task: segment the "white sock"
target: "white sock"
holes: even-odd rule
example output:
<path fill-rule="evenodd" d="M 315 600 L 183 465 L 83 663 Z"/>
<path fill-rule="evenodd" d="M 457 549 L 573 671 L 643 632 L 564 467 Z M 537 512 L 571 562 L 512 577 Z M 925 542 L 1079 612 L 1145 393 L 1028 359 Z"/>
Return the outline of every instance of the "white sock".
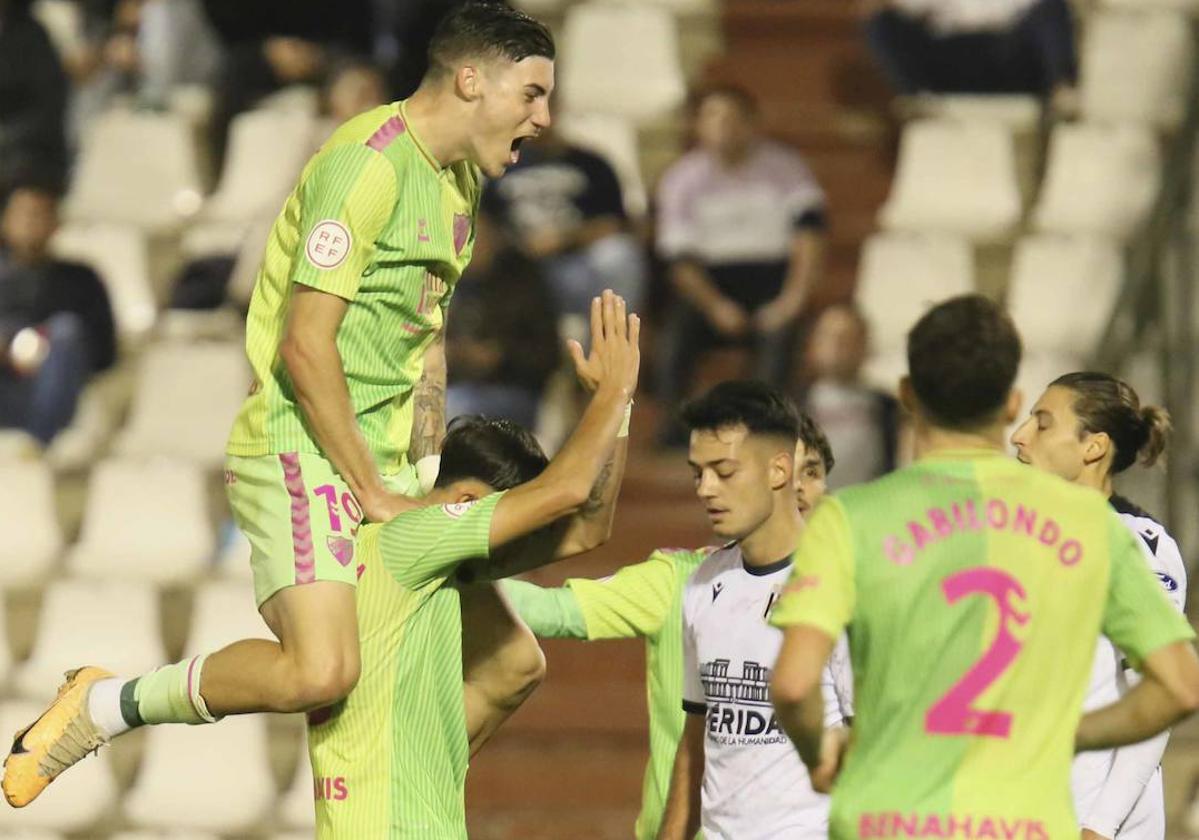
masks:
<path fill-rule="evenodd" d="M 103 734 L 110 739 L 122 734 L 131 728 L 123 716 L 121 710 L 121 690 L 127 680 L 120 678 L 112 678 L 99 681 L 92 685 L 88 698 L 88 711 L 93 721 Z"/>

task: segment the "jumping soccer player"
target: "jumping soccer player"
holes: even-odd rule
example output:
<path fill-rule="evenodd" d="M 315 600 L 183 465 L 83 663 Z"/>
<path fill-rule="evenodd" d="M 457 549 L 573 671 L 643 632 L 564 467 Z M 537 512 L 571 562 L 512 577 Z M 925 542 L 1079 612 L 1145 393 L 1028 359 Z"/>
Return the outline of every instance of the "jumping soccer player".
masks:
<path fill-rule="evenodd" d="M 1165 450 L 1170 432 L 1169 414 L 1159 406 L 1142 406 L 1136 392 L 1126 383 L 1105 373 L 1079 372 L 1058 377 L 1037 400 L 1028 418 L 1011 437 L 1021 461 L 1046 470 L 1068 481 L 1100 491 L 1132 533 L 1169 600 L 1181 614 L 1185 609 L 1187 571 L 1176 542 L 1161 524 L 1130 501 L 1114 493 L 1113 478 L 1138 461 L 1151 466 Z M 1134 840 L 1163 840 L 1166 830 L 1161 760 L 1170 735 L 1163 733 L 1143 743 L 1114 750 L 1081 754 L 1075 759 L 1073 771 L 1074 802 L 1085 840 L 1109 840 L 1117 836 Z M 1140 679 L 1123 666 L 1123 657 L 1108 639 L 1101 637 L 1083 707 L 1088 712 L 1113 703 Z"/>
<path fill-rule="evenodd" d="M 1041 471 L 1028 469 L 1003 454 L 1004 429 L 1019 414 L 1020 394 L 1012 388 L 1021 355 L 1021 341 L 1009 317 L 986 298 L 974 294 L 945 301 L 923 316 L 908 336 L 909 375 L 900 384 L 901 399 L 913 418 L 917 461 L 907 469 L 825 498 L 800 539 L 793 577 L 771 618 L 787 635 L 773 675 L 772 692 L 779 718 L 820 788 L 833 790 L 830 838 L 935 837 L 1040 839 L 1079 836 L 1068 785 L 1073 751 L 1111 748 L 1152 737 L 1199 707 L 1199 662 L 1192 648 L 1193 630 L 1164 597 L 1133 537 L 1100 494 Z M 1100 630 L 1119 646 L 1146 678 L 1117 704 L 1078 718 Z M 856 692 L 853 742 L 824 728 L 821 672 L 836 639 L 848 628 Z"/>
<path fill-rule="evenodd" d="M 141 724 L 211 722 L 227 714 L 308 711 L 344 698 L 359 679 L 360 663 L 355 604 L 355 541 L 362 521 L 386 522 L 411 505 L 419 484 L 411 465 L 436 454 L 444 433 L 444 322 L 452 291 L 470 257 L 482 175 L 498 176 L 519 157 L 518 145 L 550 124 L 548 97 L 554 85 L 554 43 L 545 26 L 501 3 L 468 2 L 449 12 L 429 44 L 430 70 L 412 98 L 366 112 L 341 126 L 310 161 L 272 230 L 247 319 L 247 349 L 256 379 L 229 438 L 226 483 L 233 516 L 251 543 L 257 604 L 279 643 L 248 639 L 126 682 L 95 666 L 72 671 L 49 710 L 16 736 L 2 783 L 7 801 L 17 807 L 28 804 L 62 771 L 113 737 Z"/>
<path fill-rule="evenodd" d="M 682 596 L 684 583 L 714 548 L 693 550 L 666 548 L 655 549 L 645 561 L 619 569 L 615 574 L 600 580 L 570 579 L 560 588 L 545 588 L 519 580 L 503 580 L 501 587 L 518 615 L 538 637 L 595 640 L 633 638 L 646 639 L 646 671 L 650 753 L 644 776 L 641 809 L 635 825 L 636 840 L 653 840 L 658 834 L 669 790 L 670 776 L 686 716 L 682 708 Z M 824 494 L 825 478 L 835 462 L 824 432 L 805 415 L 801 415 L 794 462 L 797 507 L 804 516 Z M 784 401 L 782 395 L 774 395 L 780 404 Z"/>
<path fill-rule="evenodd" d="M 759 838 L 824 838 L 827 830 L 828 798 L 812 790 L 805 770 L 776 723 L 767 693 L 771 666 L 783 637 L 766 619 L 787 578 L 796 542 L 804 526 L 794 491 L 795 455 L 801 420 L 793 403 L 766 385 L 750 382 L 726 382 L 685 407 L 681 415 L 690 433 L 689 459 L 697 489 L 716 534 L 732 541 L 709 551 L 684 586 L 681 600 L 682 670 L 681 708 L 688 714 L 676 750 L 667 804 L 657 836 L 663 840 L 689 840 L 701 829 L 706 840 L 755 840 Z M 825 669 L 823 683 L 829 698 L 829 724 L 836 725 L 845 720 L 835 692 L 835 678 Z"/>
<path fill-rule="evenodd" d="M 594 303 L 591 354 L 586 362 L 575 356 L 581 379 L 595 391 L 577 429 L 550 464 L 531 434 L 509 422 L 467 417 L 452 424 L 443 448 L 439 475 L 425 507 L 402 513 L 386 525 L 368 526 L 362 538 L 362 579 L 358 587 L 359 626 L 362 639 L 363 673 L 359 683 L 325 721 L 312 720 L 307 733 L 318 793 L 317 828 L 319 838 L 465 838 L 464 782 L 469 757 L 515 706 L 511 704 L 489 719 L 470 712 L 470 704 L 486 704 L 487 697 L 472 697 L 470 673 L 495 654 L 462 623 L 464 613 L 490 601 L 492 586 L 453 585 L 464 565 L 471 576 L 494 579 L 598 546 L 609 534 L 625 460 L 627 424 L 621 429 L 637 379 L 639 320 L 625 314 L 624 302 L 608 292 L 602 310 Z"/>

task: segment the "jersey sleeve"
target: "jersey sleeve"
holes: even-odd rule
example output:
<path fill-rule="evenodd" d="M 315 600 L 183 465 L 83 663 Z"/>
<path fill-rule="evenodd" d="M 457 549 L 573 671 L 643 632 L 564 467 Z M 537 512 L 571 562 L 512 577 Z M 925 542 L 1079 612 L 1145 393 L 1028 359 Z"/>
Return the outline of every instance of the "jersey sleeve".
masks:
<path fill-rule="evenodd" d="M 854 685 L 850 654 L 847 637 L 843 634 L 835 644 L 827 666 L 831 675 L 836 699 L 843 719 L 851 719 L 854 715 Z"/>
<path fill-rule="evenodd" d="M 1128 658 L 1133 667 L 1140 668 L 1147 655 L 1171 643 L 1193 639 L 1195 634 L 1188 621 L 1169 602 L 1158 579 L 1147 567 L 1137 541 L 1115 514 L 1110 516 L 1109 537 L 1111 547 L 1110 576 L 1103 620 L 1103 632 Z"/>
<path fill-rule="evenodd" d="M 340 144 L 322 151 L 313 162 L 300 188 L 299 252 L 293 264 L 291 281 L 351 300 L 356 295 L 361 277 L 373 258 L 378 237 L 393 213 L 398 199 L 396 177 L 393 167 L 382 154 L 362 144 Z"/>
<path fill-rule="evenodd" d="M 569 587 L 542 587 L 529 582 L 506 578 L 498 583 L 517 614 L 538 638 L 565 638 L 588 639 L 586 623 L 575 594 Z"/>
<path fill-rule="evenodd" d="M 682 708 L 685 712 L 693 714 L 702 714 L 706 712 L 706 697 L 704 693 L 699 667 L 695 635 L 695 627 L 685 598 L 682 613 L 683 680 Z"/>
<path fill-rule="evenodd" d="M 852 543 L 847 517 L 841 504 L 836 498 L 829 498 L 819 505 L 801 536 L 791 576 L 771 614 L 770 621 L 775 626 L 812 625 L 834 639 L 840 638 L 852 615 L 856 597 Z"/>
<path fill-rule="evenodd" d="M 1151 542 L 1142 537 L 1136 540 L 1152 570 L 1168 599 L 1180 613 L 1185 612 L 1185 604 L 1187 592 L 1187 572 L 1179 547 L 1172 537 L 1159 526 L 1154 538 Z"/>
<path fill-rule="evenodd" d="M 821 674 L 821 691 L 824 704 L 824 728 L 831 728 L 844 725 L 845 718 L 840 705 L 835 680 L 830 661 L 823 668 Z"/>
<path fill-rule="evenodd" d="M 593 640 L 657 636 L 666 620 L 678 588 L 681 584 L 677 565 L 670 552 L 656 551 L 644 562 L 624 567 L 611 576 L 599 580 L 570 579 L 565 584 L 574 594 L 586 624 L 587 638 Z"/>
<path fill-rule="evenodd" d="M 505 493 L 492 494 L 474 502 L 428 506 L 404 513 L 382 526 L 379 541 L 384 564 L 398 582 L 409 589 L 419 588 L 434 580 L 448 577 L 465 561 L 489 557 L 491 523 L 497 505 Z"/>

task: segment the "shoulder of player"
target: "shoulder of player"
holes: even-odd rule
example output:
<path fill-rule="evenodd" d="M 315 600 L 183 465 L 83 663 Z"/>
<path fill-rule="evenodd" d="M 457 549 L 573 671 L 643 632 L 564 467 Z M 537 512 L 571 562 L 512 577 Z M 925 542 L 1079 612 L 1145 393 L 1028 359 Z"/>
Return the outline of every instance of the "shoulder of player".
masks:
<path fill-rule="evenodd" d="M 697 589 L 705 589 L 714 580 L 730 571 L 741 567 L 741 556 L 736 542 L 731 542 L 721 546 L 714 546 L 704 550 L 706 553 L 698 561 L 691 572 L 687 577 L 685 586 L 686 590 Z"/>

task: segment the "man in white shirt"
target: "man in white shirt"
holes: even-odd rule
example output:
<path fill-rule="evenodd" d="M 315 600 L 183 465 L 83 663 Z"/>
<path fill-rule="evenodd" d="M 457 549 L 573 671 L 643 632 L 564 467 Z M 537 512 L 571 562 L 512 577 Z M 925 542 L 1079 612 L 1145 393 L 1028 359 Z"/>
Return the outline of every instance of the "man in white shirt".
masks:
<path fill-rule="evenodd" d="M 715 534 L 731 541 L 713 552 L 689 579 L 683 597 L 683 709 L 689 713 L 677 752 L 660 840 L 688 840 L 701 828 L 706 840 L 798 840 L 827 837 L 828 798 L 813 791 L 807 773 L 776 721 L 768 693 L 772 665 L 781 647 L 781 633 L 767 624 L 767 617 L 789 575 L 792 556 L 803 526 L 792 483 L 799 424 L 799 413 L 791 402 L 769 386 L 752 382 L 727 382 L 683 409 L 684 424 L 691 430 L 689 462 Z M 852 683 L 847 673 L 835 675 L 827 668 L 823 677 L 829 726 L 840 724 L 850 714 Z"/>

